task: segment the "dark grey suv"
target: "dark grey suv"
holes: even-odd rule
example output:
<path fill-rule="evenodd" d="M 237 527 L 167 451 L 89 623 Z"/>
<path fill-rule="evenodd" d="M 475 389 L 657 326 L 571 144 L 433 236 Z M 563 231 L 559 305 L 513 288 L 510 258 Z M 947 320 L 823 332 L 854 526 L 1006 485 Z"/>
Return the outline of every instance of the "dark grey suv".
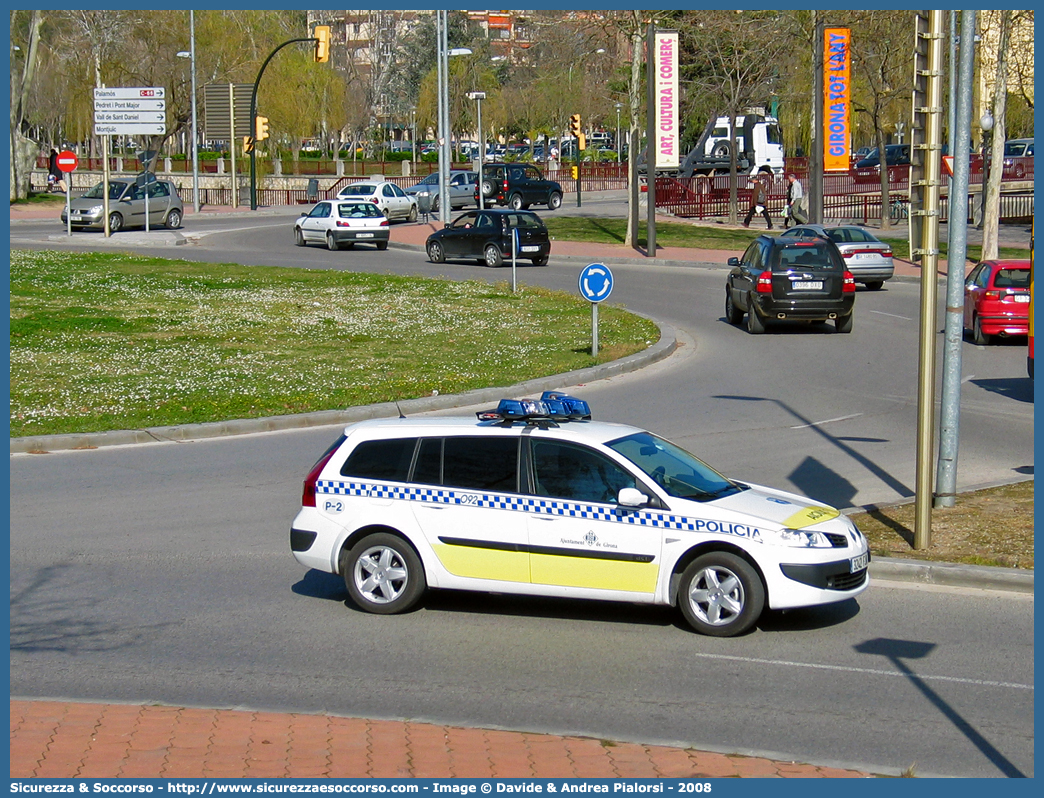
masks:
<path fill-rule="evenodd" d="M 852 329 L 856 286 L 852 274 L 845 269 L 843 259 L 837 247 L 828 237 L 803 237 L 799 240 L 761 235 L 750 244 L 741 258 L 729 258 L 728 265 L 732 267 L 727 279 L 725 293 L 725 317 L 730 324 L 738 325 L 746 314 L 748 331 L 753 334 L 763 333 L 770 321 L 834 322 L 838 333 L 849 333 Z"/>
<path fill-rule="evenodd" d="M 562 205 L 563 191 L 561 185 L 557 182 L 545 179 L 538 168 L 530 164 L 491 163 L 484 166 L 482 185 L 476 186 L 475 197 L 477 203 L 480 190 L 488 206 L 498 204 L 508 206 L 514 210 L 528 209 L 532 204 L 546 204 L 550 210 L 557 210 Z"/>

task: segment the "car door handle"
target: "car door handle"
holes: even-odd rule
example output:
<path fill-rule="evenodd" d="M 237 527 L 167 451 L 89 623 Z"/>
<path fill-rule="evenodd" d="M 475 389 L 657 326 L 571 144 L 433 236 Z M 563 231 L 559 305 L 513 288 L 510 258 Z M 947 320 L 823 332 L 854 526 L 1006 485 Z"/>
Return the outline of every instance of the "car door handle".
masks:
<path fill-rule="evenodd" d="M 538 520 L 546 522 L 553 522 L 557 520 L 557 518 L 552 516 L 540 515 L 533 515 L 534 520 Z"/>

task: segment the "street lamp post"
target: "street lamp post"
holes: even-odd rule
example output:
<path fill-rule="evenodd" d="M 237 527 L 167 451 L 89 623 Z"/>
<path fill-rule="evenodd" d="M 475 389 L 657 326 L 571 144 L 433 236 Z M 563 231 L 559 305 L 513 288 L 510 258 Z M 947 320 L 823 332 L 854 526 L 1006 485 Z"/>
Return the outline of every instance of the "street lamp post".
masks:
<path fill-rule="evenodd" d="M 991 112 L 988 108 L 978 122 L 983 132 L 982 139 L 982 172 L 980 214 L 978 229 L 983 229 L 986 212 L 987 195 L 990 171 L 990 159 L 992 140 L 992 130 L 994 126 L 994 119 Z"/>
<path fill-rule="evenodd" d="M 485 154 L 485 138 L 481 115 L 482 102 L 486 97 L 486 93 L 481 91 L 470 91 L 467 96 L 476 101 L 477 111 L 477 123 L 479 139 L 478 177 L 479 195 L 479 209 L 484 210 L 484 195 L 482 190 L 483 174 L 483 169 Z"/>
<path fill-rule="evenodd" d="M 448 12 L 444 10 L 436 10 L 438 100 L 439 152 L 439 210 L 440 220 L 446 225 L 449 221 L 450 211 L 449 184 L 449 173 L 451 165 L 450 152 L 450 128 L 448 70 L 448 60 L 450 56 L 470 55 L 472 51 L 467 48 L 448 49 Z"/>
<path fill-rule="evenodd" d="M 618 166 L 621 162 L 621 142 L 620 133 L 621 123 L 620 119 L 622 103 L 616 102 L 615 106 L 617 118 L 615 147 L 617 155 Z"/>
<path fill-rule="evenodd" d="M 190 51 L 177 53 L 177 57 L 188 57 L 190 61 L 191 83 L 192 147 L 193 179 L 193 205 L 194 211 L 197 215 L 200 210 L 198 167 L 198 134 L 196 68 L 195 56 L 194 11 L 190 9 Z"/>

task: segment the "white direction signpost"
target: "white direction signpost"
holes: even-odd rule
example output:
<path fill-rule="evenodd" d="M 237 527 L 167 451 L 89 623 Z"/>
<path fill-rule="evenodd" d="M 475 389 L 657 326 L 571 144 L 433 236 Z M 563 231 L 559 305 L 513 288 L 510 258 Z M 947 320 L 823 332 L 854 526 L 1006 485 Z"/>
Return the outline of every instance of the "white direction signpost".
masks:
<path fill-rule="evenodd" d="M 109 226 L 109 197 L 108 136 L 116 135 L 127 136 L 151 136 L 166 134 L 165 115 L 165 89 L 161 87 L 117 87 L 113 88 L 97 88 L 93 89 L 94 109 L 94 134 L 102 137 L 104 170 L 103 179 L 104 228 L 107 238 L 111 233 Z M 146 200 L 146 231 L 148 231 L 148 209 Z"/>
<path fill-rule="evenodd" d="M 597 356 L 598 348 L 598 304 L 608 298 L 612 291 L 614 282 L 611 270 L 603 264 L 593 263 L 584 268 L 579 275 L 578 283 L 581 296 L 591 302 L 592 308 L 592 344 L 591 353 L 592 357 Z"/>

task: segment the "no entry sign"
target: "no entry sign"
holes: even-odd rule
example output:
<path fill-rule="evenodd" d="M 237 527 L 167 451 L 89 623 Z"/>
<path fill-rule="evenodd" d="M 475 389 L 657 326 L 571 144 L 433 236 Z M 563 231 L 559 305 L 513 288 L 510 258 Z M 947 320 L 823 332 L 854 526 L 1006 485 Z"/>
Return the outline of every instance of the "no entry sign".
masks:
<path fill-rule="evenodd" d="M 67 173 L 74 171 L 78 164 L 78 160 L 76 154 L 71 151 L 66 150 L 58 154 L 56 160 L 56 164 L 61 171 Z"/>

